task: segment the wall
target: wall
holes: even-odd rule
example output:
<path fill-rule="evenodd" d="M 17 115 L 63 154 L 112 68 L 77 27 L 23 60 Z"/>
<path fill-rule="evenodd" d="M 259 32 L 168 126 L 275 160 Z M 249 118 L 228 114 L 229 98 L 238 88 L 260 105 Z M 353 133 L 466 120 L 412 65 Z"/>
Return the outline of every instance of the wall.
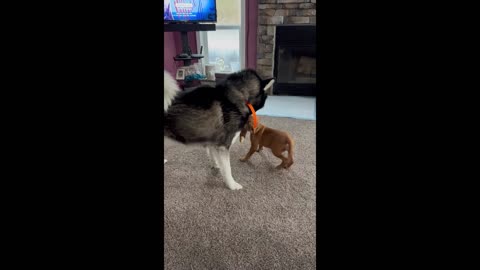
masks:
<path fill-rule="evenodd" d="M 176 49 L 176 45 L 174 39 L 174 33 L 172 32 L 164 32 L 164 70 L 168 71 L 172 75 L 176 73 L 175 62 L 174 64 L 173 57 L 177 54 Z"/>
<path fill-rule="evenodd" d="M 258 15 L 258 0 L 247 0 L 245 13 L 246 19 L 245 27 L 246 29 L 246 68 L 257 69 L 257 37 Z"/>
<path fill-rule="evenodd" d="M 275 35 L 275 26 L 281 24 L 316 24 L 316 0 L 259 0 L 258 11 L 259 13 L 257 35 L 258 33 L 257 44 L 257 70 L 260 76 L 269 77 L 273 76 L 273 72 Z"/>
<path fill-rule="evenodd" d="M 187 33 L 188 39 L 188 41 L 190 48 L 194 54 L 197 53 L 196 34 L 196 32 L 189 32 Z M 181 36 L 180 32 L 173 32 L 174 36 L 175 44 L 176 44 L 177 54 L 181 53 L 182 51 L 182 43 Z M 183 63 L 184 62 L 179 62 L 179 64 L 182 63 L 181 65 L 183 65 Z"/>
<path fill-rule="evenodd" d="M 182 52 L 182 47 L 181 36 L 179 32 L 164 32 L 164 69 L 168 71 L 168 72 L 172 74 L 176 74 L 176 66 L 183 66 L 183 62 L 179 62 L 175 63 L 174 59 L 172 58 Z M 189 45 L 193 53 L 197 53 L 196 37 L 195 32 L 190 32 L 186 35 L 188 35 Z"/>

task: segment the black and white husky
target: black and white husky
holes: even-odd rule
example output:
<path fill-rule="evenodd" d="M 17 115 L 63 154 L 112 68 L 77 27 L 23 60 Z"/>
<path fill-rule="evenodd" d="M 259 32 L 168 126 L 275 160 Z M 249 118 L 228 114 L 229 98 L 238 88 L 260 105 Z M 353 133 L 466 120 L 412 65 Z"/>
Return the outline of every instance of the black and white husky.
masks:
<path fill-rule="evenodd" d="M 208 155 L 212 157 L 216 168 L 219 168 L 227 187 L 234 191 L 243 187 L 235 181 L 231 173 L 229 148 L 238 136 L 251 114 L 251 112 L 246 104 L 250 103 L 256 111 L 263 108 L 267 97 L 266 90 L 274 83 L 273 79 L 262 80 L 254 70 L 244 70 L 228 76 L 225 80 L 214 87 L 208 86 L 201 86 L 190 91 L 179 91 L 178 85 L 171 75 L 164 71 L 164 113 L 163 117 L 164 127 L 164 135 L 184 144 L 200 144 L 206 147 Z"/>

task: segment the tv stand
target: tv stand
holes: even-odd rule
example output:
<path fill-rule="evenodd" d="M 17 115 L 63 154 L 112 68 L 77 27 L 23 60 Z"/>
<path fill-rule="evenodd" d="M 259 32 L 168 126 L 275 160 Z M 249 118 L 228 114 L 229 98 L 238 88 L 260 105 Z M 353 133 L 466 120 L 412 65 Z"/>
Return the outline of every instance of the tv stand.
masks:
<path fill-rule="evenodd" d="M 192 54 L 191 48 L 189 47 L 187 32 L 206 31 L 216 31 L 216 24 L 209 24 L 187 23 L 184 24 L 180 23 L 176 24 L 164 24 L 164 32 L 181 32 L 182 48 L 182 52 L 178 55 L 174 57 L 174 61 L 183 61 L 185 66 L 191 65 L 191 61 L 203 58 L 204 56 L 200 54 Z"/>
<path fill-rule="evenodd" d="M 206 24 L 192 23 L 166 23 L 168 24 L 164 24 L 164 32 L 186 32 L 207 31 L 215 31 L 216 29 L 216 24 L 208 23 L 210 24 L 204 23 Z"/>
<path fill-rule="evenodd" d="M 188 44 L 188 32 L 205 31 L 215 31 L 215 24 L 183 23 L 185 24 L 180 23 L 176 24 L 164 24 L 164 32 L 180 32 L 180 36 L 182 40 L 182 52 L 173 58 L 173 60 L 178 61 L 183 61 L 183 66 L 189 66 L 192 64 L 192 60 L 200 59 L 204 57 L 201 53 L 199 54 L 192 54 L 192 50 Z"/>
<path fill-rule="evenodd" d="M 184 62 L 184 66 L 189 66 L 191 65 L 191 61 L 203 58 L 205 56 L 198 54 L 192 54 L 192 53 L 191 49 L 188 43 L 188 37 L 187 32 L 182 31 L 181 33 L 182 47 L 182 52 L 178 55 L 174 57 L 175 62 L 176 61 L 182 61 Z"/>

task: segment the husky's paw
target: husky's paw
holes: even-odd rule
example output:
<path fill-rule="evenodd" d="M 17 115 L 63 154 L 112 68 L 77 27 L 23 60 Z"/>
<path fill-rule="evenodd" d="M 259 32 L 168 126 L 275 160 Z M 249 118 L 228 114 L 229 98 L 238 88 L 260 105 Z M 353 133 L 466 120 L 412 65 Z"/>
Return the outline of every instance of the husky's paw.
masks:
<path fill-rule="evenodd" d="M 164 158 L 164 165 L 167 161 L 166 158 L 165 160 Z"/>
<path fill-rule="evenodd" d="M 237 190 L 242 189 L 242 186 L 236 182 L 231 182 L 227 184 L 227 187 L 231 190 Z"/>

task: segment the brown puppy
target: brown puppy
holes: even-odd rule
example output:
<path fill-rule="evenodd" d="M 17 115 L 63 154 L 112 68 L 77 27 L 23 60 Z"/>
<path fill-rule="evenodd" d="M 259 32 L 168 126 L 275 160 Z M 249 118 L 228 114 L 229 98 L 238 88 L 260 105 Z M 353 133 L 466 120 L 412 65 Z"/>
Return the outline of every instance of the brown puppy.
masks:
<path fill-rule="evenodd" d="M 274 155 L 282 160 L 282 163 L 276 169 L 283 168 L 288 169 L 293 163 L 293 149 L 294 143 L 292 139 L 288 133 L 282 131 L 269 128 L 260 123 L 259 122 L 254 130 L 253 125 L 253 120 L 250 115 L 248 122 L 242 130 L 240 134 L 240 141 L 241 143 L 249 130 L 250 132 L 251 147 L 247 155 L 243 158 L 239 160 L 243 161 L 247 161 L 256 151 L 258 152 L 262 150 L 264 146 L 271 149 Z M 282 153 L 288 150 L 288 157 L 283 156 Z"/>

